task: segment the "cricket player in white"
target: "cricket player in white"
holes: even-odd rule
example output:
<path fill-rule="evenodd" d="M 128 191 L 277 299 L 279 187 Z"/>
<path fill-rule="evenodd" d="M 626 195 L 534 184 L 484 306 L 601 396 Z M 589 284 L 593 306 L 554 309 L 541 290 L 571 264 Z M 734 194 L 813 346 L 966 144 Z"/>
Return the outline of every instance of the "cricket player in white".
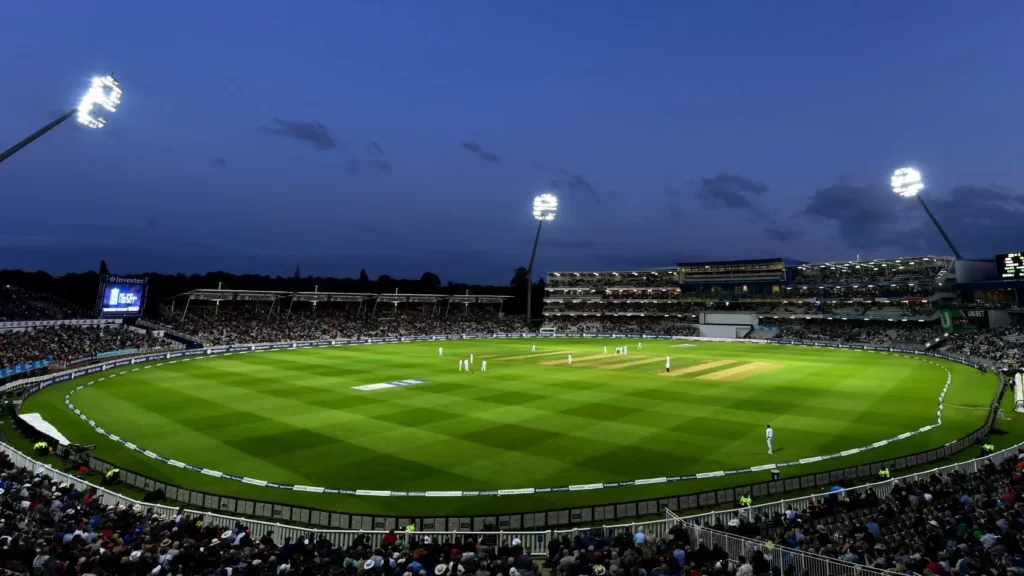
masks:
<path fill-rule="evenodd" d="M 469 364 L 472 364 L 474 360 L 474 356 L 471 352 L 469 359 Z"/>
<path fill-rule="evenodd" d="M 443 356 L 443 347 L 439 347 L 438 351 L 438 355 L 441 356 Z"/>
<path fill-rule="evenodd" d="M 766 437 L 768 448 L 768 453 L 769 455 L 773 454 L 773 430 L 769 424 L 766 429 Z"/>
<path fill-rule="evenodd" d="M 459 370 L 460 372 L 463 371 L 464 361 L 461 359 L 459 359 Z"/>
<path fill-rule="evenodd" d="M 638 342 L 637 346 L 637 350 L 642 350 L 642 342 Z"/>
<path fill-rule="evenodd" d="M 572 355 L 570 352 L 568 355 L 568 364 L 571 365 L 572 363 Z"/>
<path fill-rule="evenodd" d="M 483 360 L 481 366 L 481 371 L 487 371 L 487 361 L 485 360 Z"/>
<path fill-rule="evenodd" d="M 670 356 L 666 356 L 666 361 L 665 365 L 666 373 L 670 372 L 671 364 L 671 360 Z"/>
<path fill-rule="evenodd" d="M 607 354 L 607 346 L 604 346 L 603 350 L 603 354 Z"/>
<path fill-rule="evenodd" d="M 536 345 L 534 345 L 536 344 L 532 345 L 531 352 L 536 352 Z"/>

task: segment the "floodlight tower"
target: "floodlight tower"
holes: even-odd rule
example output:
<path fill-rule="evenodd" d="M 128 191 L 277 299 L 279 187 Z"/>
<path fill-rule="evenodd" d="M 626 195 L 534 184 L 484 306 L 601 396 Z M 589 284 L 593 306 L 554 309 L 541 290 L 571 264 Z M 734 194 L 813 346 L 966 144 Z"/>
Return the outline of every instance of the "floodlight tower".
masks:
<path fill-rule="evenodd" d="M 944 239 L 956 258 L 961 260 L 961 255 L 939 222 L 926 203 L 920 192 L 924 187 L 923 179 L 919 171 L 909 166 L 895 170 L 891 178 L 891 186 L 894 193 L 905 198 L 916 197 L 927 214 Z"/>
<path fill-rule="evenodd" d="M 533 244 L 530 261 L 527 270 L 527 278 L 528 282 L 526 320 L 528 328 L 532 318 L 532 272 L 538 243 L 542 226 L 545 221 L 554 221 L 558 208 L 558 201 L 557 197 L 551 194 L 545 193 L 535 197 L 533 203 L 533 216 L 538 222 L 537 230 Z"/>
<path fill-rule="evenodd" d="M 109 75 L 102 77 L 96 77 L 92 79 L 90 87 L 77 106 L 66 113 L 25 138 L 0 154 L 0 163 L 7 159 L 65 121 L 73 117 L 77 117 L 77 121 L 86 126 L 95 129 L 102 128 L 106 123 L 106 119 L 94 113 L 94 109 L 98 106 L 110 112 L 115 112 L 120 103 L 122 91 L 116 79 Z"/>

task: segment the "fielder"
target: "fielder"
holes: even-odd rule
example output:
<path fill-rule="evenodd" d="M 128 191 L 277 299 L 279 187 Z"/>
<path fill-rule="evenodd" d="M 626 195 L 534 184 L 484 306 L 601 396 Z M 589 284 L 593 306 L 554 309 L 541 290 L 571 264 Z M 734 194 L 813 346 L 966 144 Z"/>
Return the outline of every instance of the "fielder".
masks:
<path fill-rule="evenodd" d="M 531 348 L 531 352 L 536 352 L 536 346 L 534 343 Z"/>
<path fill-rule="evenodd" d="M 766 437 L 768 448 L 768 454 L 771 455 L 773 454 L 773 430 L 769 423 L 766 429 Z"/>
<path fill-rule="evenodd" d="M 474 360 L 474 356 L 471 352 L 469 359 L 469 364 L 472 364 Z"/>
<path fill-rule="evenodd" d="M 637 346 L 637 350 L 642 350 L 642 342 L 638 342 Z"/>
<path fill-rule="evenodd" d="M 604 346 L 603 350 L 603 354 L 607 355 L 607 346 Z"/>
<path fill-rule="evenodd" d="M 670 356 L 666 356 L 666 361 L 665 365 L 666 373 L 670 373 L 671 364 L 671 360 Z"/>
<path fill-rule="evenodd" d="M 464 360 L 460 359 L 459 360 L 459 370 L 460 372 L 463 371 L 464 365 Z"/>
<path fill-rule="evenodd" d="M 438 356 L 443 356 L 443 347 L 439 347 L 438 350 Z"/>
<path fill-rule="evenodd" d="M 487 361 L 485 360 L 483 360 L 481 366 L 481 371 L 486 372 L 487 370 Z"/>
<path fill-rule="evenodd" d="M 570 352 L 568 355 L 568 365 L 571 365 L 572 363 L 572 355 Z"/>

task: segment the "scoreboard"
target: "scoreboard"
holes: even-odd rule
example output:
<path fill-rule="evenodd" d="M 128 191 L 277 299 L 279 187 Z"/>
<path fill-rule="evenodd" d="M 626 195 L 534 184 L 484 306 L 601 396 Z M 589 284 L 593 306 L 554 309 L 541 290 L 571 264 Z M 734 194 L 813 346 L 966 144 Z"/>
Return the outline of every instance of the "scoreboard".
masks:
<path fill-rule="evenodd" d="M 1024 279 L 1024 253 L 1010 253 L 1006 254 L 1000 254 L 996 255 L 996 261 L 998 273 L 1001 279 Z"/>
<path fill-rule="evenodd" d="M 96 304 L 96 317 L 101 318 L 125 318 L 142 316 L 144 310 L 148 279 L 141 277 L 125 277 L 109 275 L 101 277 Z"/>

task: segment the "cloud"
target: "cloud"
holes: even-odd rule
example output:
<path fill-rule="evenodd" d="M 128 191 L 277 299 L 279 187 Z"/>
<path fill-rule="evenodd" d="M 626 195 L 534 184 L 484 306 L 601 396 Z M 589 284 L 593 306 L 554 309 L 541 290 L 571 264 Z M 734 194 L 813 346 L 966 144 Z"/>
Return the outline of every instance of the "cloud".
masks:
<path fill-rule="evenodd" d="M 275 125 L 271 127 L 265 127 L 261 129 L 272 134 L 291 138 L 311 144 L 319 150 L 324 151 L 335 149 L 341 147 L 341 141 L 335 137 L 325 125 L 319 122 L 306 122 L 275 119 L 273 121 Z"/>
<path fill-rule="evenodd" d="M 881 184 L 838 183 L 815 191 L 801 215 L 835 225 L 840 238 L 847 247 L 862 250 L 893 248 L 908 250 L 922 250 L 920 235 L 915 233 L 919 225 L 919 215 L 909 213 L 907 203 Z"/>
<path fill-rule="evenodd" d="M 773 224 L 765 227 L 762 233 L 769 238 L 782 243 L 786 243 L 801 239 L 804 236 L 802 231 L 794 227 L 783 225 Z"/>
<path fill-rule="evenodd" d="M 463 149 L 467 150 L 486 162 L 493 163 L 500 163 L 500 157 L 483 149 L 483 148 L 479 143 L 472 141 L 467 141 L 462 143 Z"/>
<path fill-rule="evenodd" d="M 218 166 L 224 167 L 228 165 L 228 161 L 224 158 L 220 157 L 217 157 L 213 159 L 213 163 L 217 165 Z"/>
<path fill-rule="evenodd" d="M 944 194 L 926 195 L 927 202 L 961 253 L 966 258 L 990 258 L 999 253 L 1017 251 L 1022 248 L 1021 223 L 1024 219 L 1024 193 L 999 185 L 959 185 Z M 949 252 L 941 236 L 928 219 L 922 217 L 918 233 L 932 249 L 945 253 Z"/>
<path fill-rule="evenodd" d="M 720 174 L 714 177 L 702 179 L 698 186 L 696 196 L 705 208 L 751 209 L 754 205 L 747 196 L 754 195 L 765 195 L 768 190 L 766 183 L 732 174 Z"/>

